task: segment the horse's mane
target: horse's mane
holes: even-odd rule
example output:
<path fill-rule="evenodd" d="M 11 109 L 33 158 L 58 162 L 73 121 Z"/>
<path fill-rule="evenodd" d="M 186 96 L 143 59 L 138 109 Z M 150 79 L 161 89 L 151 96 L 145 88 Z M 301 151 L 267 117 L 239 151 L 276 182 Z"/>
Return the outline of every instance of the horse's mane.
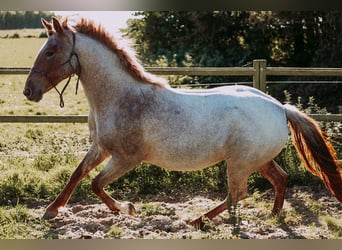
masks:
<path fill-rule="evenodd" d="M 126 46 L 124 47 L 119 44 L 115 38 L 104 29 L 102 25 L 95 25 L 93 21 L 83 18 L 73 26 L 76 32 L 79 32 L 88 36 L 100 42 L 117 54 L 122 64 L 127 71 L 136 79 L 145 83 L 149 83 L 160 87 L 164 87 L 168 85 L 167 81 L 164 79 L 156 76 L 145 71 L 144 67 L 141 64 L 135 55 L 134 51 L 130 48 Z"/>

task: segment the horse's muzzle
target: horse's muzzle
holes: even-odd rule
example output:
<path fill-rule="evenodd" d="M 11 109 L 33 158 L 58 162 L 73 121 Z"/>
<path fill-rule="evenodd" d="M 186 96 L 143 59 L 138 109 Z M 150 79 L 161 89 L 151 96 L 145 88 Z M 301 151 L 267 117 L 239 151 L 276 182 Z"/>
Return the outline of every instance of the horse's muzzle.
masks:
<path fill-rule="evenodd" d="M 33 92 L 32 91 L 30 88 L 26 87 L 23 92 L 24 95 L 28 98 L 30 98 L 31 97 Z"/>
<path fill-rule="evenodd" d="M 28 85 L 24 87 L 23 94 L 31 101 L 39 102 L 42 98 L 42 90 L 41 92 L 40 88 L 33 88 Z"/>

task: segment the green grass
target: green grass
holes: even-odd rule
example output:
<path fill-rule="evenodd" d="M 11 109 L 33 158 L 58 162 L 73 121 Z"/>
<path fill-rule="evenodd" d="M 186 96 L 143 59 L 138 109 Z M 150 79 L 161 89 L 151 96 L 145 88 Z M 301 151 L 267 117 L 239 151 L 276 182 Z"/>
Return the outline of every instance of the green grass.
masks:
<path fill-rule="evenodd" d="M 108 234 L 108 238 L 113 239 L 120 239 L 121 235 L 123 234 L 123 230 L 122 228 L 117 226 L 113 226 L 107 233 Z"/>
<path fill-rule="evenodd" d="M 332 231 L 333 234 L 335 234 L 336 238 L 341 238 L 342 236 L 342 218 L 336 218 L 326 215 L 328 216 L 322 216 L 322 222 L 323 220 L 326 224 L 329 230 Z"/>
<path fill-rule="evenodd" d="M 88 114 L 88 106 L 87 101 L 81 86 L 77 95 L 75 95 L 75 83 L 76 79 L 73 80 L 63 96 L 66 108 L 62 109 L 59 106 L 59 97 L 56 91 L 51 91 L 45 94 L 40 103 L 29 102 L 22 93 L 27 76 L 23 75 L 0 75 L 0 89 L 3 91 L 0 94 L 0 114 L 5 115 L 84 115 Z M 57 88 L 61 88 L 64 86 L 62 81 Z"/>
<path fill-rule="evenodd" d="M 0 239 L 29 239 L 36 238 L 34 239 L 47 238 L 51 238 L 44 232 L 47 232 L 49 228 L 49 223 L 39 218 L 35 215 L 24 205 L 19 204 L 15 207 L 0 207 Z"/>
<path fill-rule="evenodd" d="M 46 39 L 33 38 L 29 38 L 11 39 L 0 39 L 0 49 L 1 53 L 0 62 L 0 67 L 31 67 L 39 50 L 42 46 L 45 43 Z"/>
<path fill-rule="evenodd" d="M 140 208 L 140 215 L 141 217 L 145 217 L 155 215 L 160 215 L 171 216 L 175 215 L 175 211 L 172 209 L 167 209 L 163 207 L 159 204 L 144 203 Z"/>

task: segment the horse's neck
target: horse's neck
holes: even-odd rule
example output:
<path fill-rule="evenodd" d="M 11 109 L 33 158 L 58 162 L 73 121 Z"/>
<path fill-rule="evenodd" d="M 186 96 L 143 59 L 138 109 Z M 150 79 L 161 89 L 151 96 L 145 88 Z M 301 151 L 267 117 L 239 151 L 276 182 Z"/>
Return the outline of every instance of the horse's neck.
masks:
<path fill-rule="evenodd" d="M 124 70 L 116 54 L 99 42 L 79 33 L 76 39 L 76 52 L 78 54 L 82 70 L 80 78 L 90 106 L 94 108 L 101 103 L 105 104 L 108 99 L 112 101 L 122 95 L 122 91 L 127 91 L 135 80 Z"/>

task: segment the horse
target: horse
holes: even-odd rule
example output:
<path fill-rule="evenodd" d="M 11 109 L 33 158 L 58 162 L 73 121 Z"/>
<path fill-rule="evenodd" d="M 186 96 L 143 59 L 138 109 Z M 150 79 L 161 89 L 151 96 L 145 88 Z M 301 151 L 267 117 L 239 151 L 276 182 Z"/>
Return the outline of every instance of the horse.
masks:
<path fill-rule="evenodd" d="M 275 197 L 272 213 L 279 214 L 284 202 L 288 175 L 274 160 L 284 147 L 289 137 L 289 127 L 292 135 L 292 140 L 306 169 L 313 174 L 321 178 L 326 187 L 338 200 L 342 202 L 342 172 L 335 152 L 325 133 L 321 130 L 317 122 L 290 104 L 282 104 L 274 98 L 254 88 L 246 86 L 226 86 L 204 90 L 180 89 L 171 87 L 165 79 L 146 72 L 131 48 L 120 43 L 100 25 L 83 18 L 70 27 L 67 19 L 61 20 L 54 17 L 50 22 L 41 19 L 49 38 L 39 52 L 27 78 L 23 93 L 30 101 L 39 102 L 45 93 L 54 88 L 62 81 L 77 74 L 76 92 L 80 80 L 90 107 L 88 121 L 91 145 L 84 158 L 72 174 L 66 185 L 56 198 L 46 209 L 43 219 L 51 219 L 57 216 L 59 208 L 66 205 L 72 193 L 82 178 L 107 158 L 111 158 L 91 183 L 92 190 L 107 206 L 112 211 L 136 216 L 136 210 L 132 202 L 121 202 L 111 197 L 105 190 L 105 186 L 119 178 L 142 162 L 152 164 L 169 170 L 182 171 L 200 170 L 225 160 L 227 168 L 228 196 L 219 205 L 189 223 L 195 226 L 202 225 L 205 219 L 211 219 L 227 209 L 230 211 L 241 200 L 247 196 L 247 179 L 253 173 L 258 172 L 271 183 L 275 191 Z M 60 94 L 60 106 L 64 105 L 62 96 L 67 84 Z"/>

